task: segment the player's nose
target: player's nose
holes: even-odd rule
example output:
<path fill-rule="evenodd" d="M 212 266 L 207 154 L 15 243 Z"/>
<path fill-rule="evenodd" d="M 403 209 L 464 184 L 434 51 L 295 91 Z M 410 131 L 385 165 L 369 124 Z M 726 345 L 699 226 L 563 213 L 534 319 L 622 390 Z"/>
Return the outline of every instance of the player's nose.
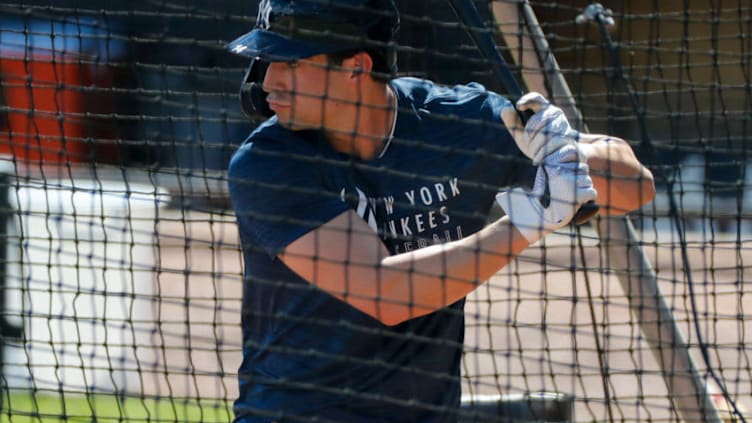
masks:
<path fill-rule="evenodd" d="M 285 63 L 277 62 L 271 62 L 268 67 L 267 71 L 262 84 L 262 89 L 268 93 L 275 91 L 284 91 L 286 88 L 286 80 L 289 79 L 287 74 L 289 67 Z"/>

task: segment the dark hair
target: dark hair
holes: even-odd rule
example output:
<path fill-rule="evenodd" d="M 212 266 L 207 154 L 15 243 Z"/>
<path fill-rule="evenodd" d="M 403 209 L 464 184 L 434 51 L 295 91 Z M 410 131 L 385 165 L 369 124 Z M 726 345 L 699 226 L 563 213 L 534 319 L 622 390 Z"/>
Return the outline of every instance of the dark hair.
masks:
<path fill-rule="evenodd" d="M 382 81 L 387 81 L 393 77 L 393 66 L 389 62 L 387 58 L 388 52 L 372 48 L 365 47 L 363 48 L 357 48 L 340 51 L 327 54 L 327 63 L 331 66 L 341 66 L 344 60 L 361 52 L 366 52 L 371 58 L 373 62 L 373 67 L 371 75 L 374 79 Z"/>

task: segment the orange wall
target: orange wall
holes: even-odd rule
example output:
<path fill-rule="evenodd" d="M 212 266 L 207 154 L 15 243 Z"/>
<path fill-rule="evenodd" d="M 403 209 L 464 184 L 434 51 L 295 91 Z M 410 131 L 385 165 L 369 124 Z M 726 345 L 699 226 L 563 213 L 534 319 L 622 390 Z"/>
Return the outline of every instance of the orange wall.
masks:
<path fill-rule="evenodd" d="M 51 162 L 79 162 L 86 161 L 88 150 L 84 137 L 86 132 L 85 127 L 83 101 L 83 66 L 75 62 L 53 63 L 49 57 L 35 57 L 31 59 L 2 57 L 0 61 L 0 81 L 2 82 L 3 98 L 9 110 L 0 125 L 0 153 L 13 155 L 16 159 Z"/>

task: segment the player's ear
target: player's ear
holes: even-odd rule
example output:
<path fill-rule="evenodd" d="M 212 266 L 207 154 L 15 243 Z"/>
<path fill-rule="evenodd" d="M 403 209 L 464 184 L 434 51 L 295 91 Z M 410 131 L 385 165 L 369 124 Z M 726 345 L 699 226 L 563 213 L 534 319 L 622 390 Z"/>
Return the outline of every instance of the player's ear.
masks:
<path fill-rule="evenodd" d="M 373 68 L 373 61 L 370 55 L 364 51 L 360 51 L 344 61 L 343 66 L 344 67 L 351 70 L 351 79 L 360 79 L 363 75 L 370 74 Z"/>

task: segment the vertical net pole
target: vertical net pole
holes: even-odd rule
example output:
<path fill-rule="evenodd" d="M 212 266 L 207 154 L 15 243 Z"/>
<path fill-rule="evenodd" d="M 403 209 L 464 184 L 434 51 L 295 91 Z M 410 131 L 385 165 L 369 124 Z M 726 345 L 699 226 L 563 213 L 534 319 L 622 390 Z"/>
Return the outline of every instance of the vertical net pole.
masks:
<path fill-rule="evenodd" d="M 13 324 L 7 320 L 6 302 L 7 280 L 8 227 L 11 220 L 13 211 L 9 200 L 10 178 L 9 170 L 0 165 L 0 408 L 2 408 L 7 385 L 4 371 L 5 357 L 4 352 L 6 342 L 10 340 L 19 340 L 22 336 L 22 327 Z"/>

